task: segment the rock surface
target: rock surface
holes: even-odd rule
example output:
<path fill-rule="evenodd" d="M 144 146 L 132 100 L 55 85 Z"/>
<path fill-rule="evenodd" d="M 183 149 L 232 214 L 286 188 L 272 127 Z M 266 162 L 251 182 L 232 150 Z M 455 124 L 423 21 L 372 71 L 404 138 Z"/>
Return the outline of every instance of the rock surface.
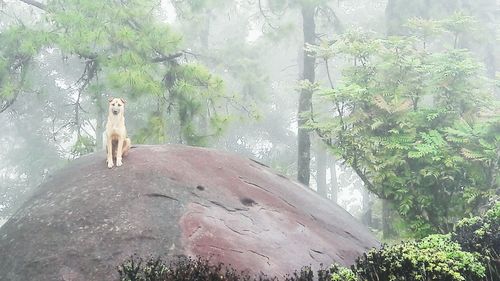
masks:
<path fill-rule="evenodd" d="M 328 265 L 332 262 L 348 265 L 360 254 L 378 243 L 370 232 L 339 206 L 318 196 L 315 192 L 280 175 L 260 163 L 234 155 L 214 150 L 174 145 L 162 146 L 140 146 L 131 150 L 122 167 L 106 168 L 104 153 L 96 153 L 76 160 L 39 187 L 33 197 L 7 222 L 0 229 L 0 280 L 18 281 L 35 280 L 41 281 L 66 280 L 80 281 L 117 279 L 116 266 L 135 253 L 144 257 L 161 255 L 171 257 L 180 255 L 209 257 L 214 262 L 222 261 L 239 269 L 281 276 L 308 264 L 316 267 L 321 263 Z"/>

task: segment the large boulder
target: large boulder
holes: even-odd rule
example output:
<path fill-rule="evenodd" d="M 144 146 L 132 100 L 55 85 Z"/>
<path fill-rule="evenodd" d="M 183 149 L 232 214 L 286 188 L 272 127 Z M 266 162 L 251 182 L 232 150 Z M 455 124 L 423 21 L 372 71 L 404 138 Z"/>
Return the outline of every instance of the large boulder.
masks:
<path fill-rule="evenodd" d="M 144 257 L 161 255 L 168 258 L 178 256 L 198 256 L 210 258 L 212 262 L 223 262 L 241 270 L 248 270 L 250 274 L 261 272 L 280 276 L 306 265 L 318 266 L 336 262 L 345 265 L 351 264 L 357 256 L 378 243 L 370 232 L 339 206 L 317 195 L 314 191 L 294 182 L 257 162 L 231 154 L 210 149 L 170 145 L 166 146 L 141 146 L 131 150 L 122 167 L 106 168 L 104 153 L 95 153 L 76 160 L 39 187 L 36 192 L 0 230 L 0 280 L 45 281 L 66 280 L 80 281 L 117 279 L 116 267 L 134 253 Z"/>

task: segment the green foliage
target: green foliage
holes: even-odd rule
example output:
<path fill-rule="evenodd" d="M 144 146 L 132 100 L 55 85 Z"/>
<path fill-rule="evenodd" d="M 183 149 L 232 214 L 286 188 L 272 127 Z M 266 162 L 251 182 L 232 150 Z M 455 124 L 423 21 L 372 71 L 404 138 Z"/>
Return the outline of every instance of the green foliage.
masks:
<path fill-rule="evenodd" d="M 343 70 L 342 79 L 334 89 L 319 90 L 315 104 L 322 104 L 316 108 L 323 109 L 325 102 L 331 106 L 324 110 L 317 110 L 307 126 L 317 131 L 334 153 L 352 167 L 363 180 L 366 187 L 380 197 L 392 201 L 413 236 L 421 237 L 434 232 L 448 233 L 455 221 L 471 212 L 477 212 L 499 185 L 499 160 L 500 120 L 495 113 L 497 107 L 485 85 L 481 67 L 466 50 L 454 49 L 431 53 L 419 48 L 423 39 L 414 37 L 392 37 L 385 39 L 378 39 L 358 30 L 346 33 L 333 40 L 333 44 L 325 44 L 310 49 L 325 59 L 342 58 L 352 63 Z M 437 24 L 427 21 L 420 20 L 409 23 L 414 26 L 421 26 L 420 32 L 426 37 L 434 34 Z"/>
<path fill-rule="evenodd" d="M 394 281 L 398 280 L 417 281 L 433 280 L 448 281 L 463 281 L 484 280 L 485 274 L 485 268 L 481 263 L 477 255 L 462 250 L 459 244 L 452 241 L 449 235 L 431 235 L 419 241 L 410 241 L 404 242 L 391 246 L 384 245 L 381 249 L 374 249 L 365 254 L 360 258 L 356 262 L 350 269 L 334 266 L 334 272 L 332 275 L 332 280 L 355 280 L 370 281 L 381 280 Z"/>
<path fill-rule="evenodd" d="M 332 274 L 332 281 L 364 281 L 387 280 L 406 280 L 410 281 L 427 280 L 453 281 L 458 280 L 468 281 L 479 280 L 498 280 L 500 271 L 498 265 L 500 250 L 500 203 L 497 201 L 492 204 L 492 207 L 481 216 L 463 219 L 457 224 L 454 232 L 446 235 L 432 235 L 420 240 L 412 240 L 389 246 L 384 244 L 380 249 L 373 249 L 356 260 L 357 261 L 350 269 L 333 264 L 331 268 Z"/>
<path fill-rule="evenodd" d="M 428 43 L 432 42 L 434 38 L 439 38 L 446 31 L 452 34 L 454 38 L 453 47 L 457 49 L 460 37 L 470 34 L 477 29 L 478 21 L 473 17 L 467 14 L 463 11 L 455 11 L 452 15 L 447 18 L 440 20 L 417 18 L 410 18 L 406 26 L 411 34 L 417 37 L 422 41 L 424 49 Z"/>
<path fill-rule="evenodd" d="M 54 36 L 42 30 L 33 30 L 23 26 L 16 26 L 3 30 L 0 34 L 0 113 L 7 108 L 13 103 L 21 91 L 21 87 L 26 81 L 27 70 L 32 64 L 32 59 L 38 52 L 42 46 L 51 44 L 54 40 Z"/>
<path fill-rule="evenodd" d="M 80 135 L 76 142 L 73 146 L 72 151 L 72 155 L 76 156 L 76 157 L 88 154 L 94 151 L 95 149 L 96 144 L 93 138 L 86 136 Z"/>
<path fill-rule="evenodd" d="M 442 33 L 444 30 L 441 23 L 434 20 L 425 19 L 421 18 L 410 18 L 407 25 L 411 33 L 421 39 L 424 43 L 433 37 Z"/>
<path fill-rule="evenodd" d="M 331 270 L 319 269 L 316 278 L 314 273 L 310 267 L 303 267 L 300 271 L 296 271 L 290 275 L 283 276 L 280 280 L 277 276 L 269 277 L 263 274 L 256 276 L 251 276 L 245 271 L 240 272 L 231 267 L 221 263 L 213 263 L 206 259 L 200 258 L 195 259 L 191 258 L 180 258 L 173 260 L 169 263 L 159 258 L 155 259 L 151 258 L 145 262 L 142 258 L 132 257 L 119 266 L 118 270 L 120 281 L 190 281 L 194 280 L 211 281 L 273 281 L 281 280 L 290 281 L 329 281 Z"/>
<path fill-rule="evenodd" d="M 483 263 L 487 265 L 487 269 L 488 280 L 498 280 L 500 277 L 500 265 L 498 261 L 500 261 L 500 203 L 498 200 L 484 215 L 463 219 L 457 223 L 455 230 L 452 235 L 452 239 L 461 245 L 463 249 L 470 252 L 474 252 L 479 254 Z"/>
<path fill-rule="evenodd" d="M 473 17 L 469 15 L 466 15 L 464 11 L 456 11 L 456 12 L 446 19 L 441 22 L 443 27 L 454 34 L 459 34 L 474 30 L 474 26 L 477 22 L 477 20 Z"/>
<path fill-rule="evenodd" d="M 347 268 L 334 264 L 332 267 L 331 281 L 356 281 L 358 280 L 356 275 L 351 269 Z"/>
<path fill-rule="evenodd" d="M 101 132 L 85 132 L 81 130 L 85 125 L 102 119 L 102 116 L 83 114 L 94 106 L 101 107 L 106 99 L 104 92 L 127 98 L 132 102 L 154 101 L 157 106 L 147 110 L 147 115 L 151 117 L 136 130 L 147 135 L 136 134 L 139 140 L 164 143 L 171 135 L 179 134 L 182 141 L 191 144 L 198 144 L 220 134 L 229 118 L 222 108 L 229 100 L 225 93 L 222 80 L 209 72 L 202 66 L 186 59 L 180 62 L 183 55 L 182 37 L 168 25 L 158 20 L 158 2 L 147 0 L 135 0 L 123 2 L 66 0 L 52 0 L 47 2 L 40 21 L 32 25 L 12 25 L 2 32 L 0 40 L 0 105 L 5 108 L 11 105 L 18 94 L 31 87 L 25 79 L 25 73 L 38 71 L 38 65 L 29 62 L 45 51 L 60 52 L 65 60 L 72 57 L 71 64 L 78 60 L 84 67 L 79 79 L 72 81 L 65 80 L 65 84 L 71 84 L 70 90 L 77 92 L 75 122 L 71 123 L 72 133 L 77 134 L 74 152 L 78 155 L 89 151 L 86 144 L 99 138 Z M 176 132 L 167 119 L 177 119 L 180 127 Z M 145 128 L 146 123 L 163 124 L 152 128 Z M 208 120 L 200 125 L 194 126 L 195 120 Z M 103 115 L 102 110 L 97 110 L 97 114 Z M 99 89 L 98 94 L 91 89 Z"/>

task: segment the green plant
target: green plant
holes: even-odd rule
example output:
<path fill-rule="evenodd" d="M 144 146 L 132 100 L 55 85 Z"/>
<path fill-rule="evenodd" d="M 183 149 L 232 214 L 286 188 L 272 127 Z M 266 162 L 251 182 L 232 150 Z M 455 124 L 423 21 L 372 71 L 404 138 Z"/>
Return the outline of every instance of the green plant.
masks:
<path fill-rule="evenodd" d="M 314 112 L 307 125 L 317 132 L 333 153 L 353 169 L 363 181 L 366 187 L 380 198 L 389 200 L 405 223 L 408 235 L 421 238 L 432 233 L 449 233 L 456 221 L 470 213 L 477 213 L 499 185 L 500 141 L 500 120 L 495 113 L 497 105 L 486 88 L 480 65 L 467 50 L 453 49 L 431 53 L 420 47 L 423 39 L 436 33 L 435 23 L 427 21 L 413 21 L 412 25 L 425 26 L 421 38 L 404 36 L 379 39 L 368 33 L 356 30 L 338 36 L 332 43 L 309 47 L 327 63 L 330 58 L 345 58 L 352 63 L 343 69 L 341 81 L 337 85 L 317 90 Z"/>
<path fill-rule="evenodd" d="M 340 266 L 336 264 L 335 263 L 332 267 L 331 281 L 356 281 L 358 280 L 355 273 L 351 269 Z"/>
<path fill-rule="evenodd" d="M 151 258 L 146 261 L 136 256 L 133 256 L 121 264 L 118 268 L 120 281 L 191 281 L 195 280 L 204 281 L 273 281 L 281 280 L 290 281 L 327 281 L 331 280 L 332 269 L 319 268 L 316 279 L 314 272 L 311 268 L 306 266 L 301 269 L 280 278 L 276 277 L 270 277 L 263 274 L 255 276 L 250 276 L 247 272 L 243 271 L 239 272 L 230 266 L 227 266 L 222 263 L 215 263 L 203 258 L 177 258 L 168 263 L 160 258 Z"/>
<path fill-rule="evenodd" d="M 462 250 L 459 244 L 451 241 L 450 235 L 431 235 L 421 240 L 415 242 L 415 240 L 404 242 L 390 246 L 383 245 L 381 249 L 374 249 L 360 257 L 350 269 L 334 266 L 334 272 L 332 275 L 332 280 L 352 280 L 373 281 L 380 280 L 395 281 L 399 280 L 414 281 L 439 280 L 442 281 L 465 281 L 484 280 L 485 274 L 485 268 L 476 254 L 470 253 Z"/>
<path fill-rule="evenodd" d="M 488 280 L 500 280 L 500 202 L 498 201 L 492 205 L 492 207 L 483 215 L 464 219 L 458 222 L 452 235 L 452 239 L 461 245 L 464 250 L 478 253 L 487 267 Z"/>

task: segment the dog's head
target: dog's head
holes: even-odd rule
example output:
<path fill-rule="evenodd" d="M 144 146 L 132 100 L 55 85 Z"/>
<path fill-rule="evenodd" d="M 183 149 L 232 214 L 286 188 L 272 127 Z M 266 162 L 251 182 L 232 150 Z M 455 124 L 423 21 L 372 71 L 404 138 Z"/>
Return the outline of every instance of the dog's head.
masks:
<path fill-rule="evenodd" d="M 123 98 L 110 98 L 109 101 L 109 113 L 117 116 L 118 115 L 122 114 L 123 116 L 124 110 L 124 106 L 126 102 Z"/>

